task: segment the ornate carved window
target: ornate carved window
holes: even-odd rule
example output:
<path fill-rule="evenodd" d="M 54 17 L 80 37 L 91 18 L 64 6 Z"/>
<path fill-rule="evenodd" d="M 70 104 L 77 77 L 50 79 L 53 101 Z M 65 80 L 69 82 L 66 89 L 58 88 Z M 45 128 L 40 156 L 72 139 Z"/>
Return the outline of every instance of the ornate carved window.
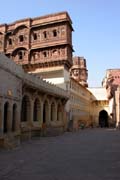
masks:
<path fill-rule="evenodd" d="M 57 29 L 53 30 L 53 37 L 56 37 L 57 35 L 57 30 L 55 30 Z"/>
<path fill-rule="evenodd" d="M 12 39 L 10 37 L 8 40 L 9 45 L 12 45 Z"/>
<path fill-rule="evenodd" d="M 18 54 L 19 60 L 23 59 L 23 54 L 21 50 Z"/>
<path fill-rule="evenodd" d="M 47 32 L 45 31 L 43 32 L 44 38 L 47 38 Z"/>
<path fill-rule="evenodd" d="M 56 50 L 53 50 L 52 55 L 54 57 L 58 57 L 59 53 L 58 50 L 54 49 Z"/>
<path fill-rule="evenodd" d="M 34 60 L 35 60 L 39 58 L 39 52 L 34 52 Z"/>
<path fill-rule="evenodd" d="M 47 56 L 47 52 L 45 50 L 43 53 L 44 58 L 48 57 Z"/>
<path fill-rule="evenodd" d="M 24 37 L 25 36 L 21 35 L 19 37 L 19 42 L 23 42 L 24 41 Z"/>
<path fill-rule="evenodd" d="M 33 36 L 33 40 L 37 40 L 37 33 L 34 33 Z"/>
<path fill-rule="evenodd" d="M 18 55 L 19 60 L 22 60 L 25 55 L 25 52 L 24 51 L 20 51 L 19 50 Z"/>

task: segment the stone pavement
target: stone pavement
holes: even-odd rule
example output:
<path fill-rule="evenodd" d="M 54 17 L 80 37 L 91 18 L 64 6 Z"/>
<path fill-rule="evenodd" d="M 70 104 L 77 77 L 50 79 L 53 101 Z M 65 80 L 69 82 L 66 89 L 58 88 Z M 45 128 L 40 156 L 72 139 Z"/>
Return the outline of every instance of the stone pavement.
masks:
<path fill-rule="evenodd" d="M 120 180 L 120 131 L 112 129 L 85 129 L 77 132 L 71 133 L 73 132 L 66 133 L 60 136 L 54 137 L 46 137 L 36 138 L 24 143 L 15 149 L 11 150 L 0 150 L 0 180 Z"/>

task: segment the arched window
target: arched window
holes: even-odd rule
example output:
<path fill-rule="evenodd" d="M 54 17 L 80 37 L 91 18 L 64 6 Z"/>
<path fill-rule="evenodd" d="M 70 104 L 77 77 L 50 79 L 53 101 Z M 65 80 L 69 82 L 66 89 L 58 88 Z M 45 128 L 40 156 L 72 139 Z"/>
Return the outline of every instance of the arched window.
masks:
<path fill-rule="evenodd" d="M 19 38 L 19 42 L 23 42 L 24 40 L 24 39 L 23 35 L 20 35 Z"/>
<path fill-rule="evenodd" d="M 54 49 L 56 50 L 53 50 L 52 55 L 53 57 L 57 57 L 59 53 L 58 54 L 58 50 Z"/>
<path fill-rule="evenodd" d="M 10 37 L 8 41 L 9 45 L 12 45 L 12 39 Z"/>
<path fill-rule="evenodd" d="M 43 53 L 44 58 L 45 57 L 47 57 L 47 52 L 45 50 Z"/>
<path fill-rule="evenodd" d="M 37 40 L 37 33 L 34 33 L 33 35 L 33 39 L 36 40 Z"/>
<path fill-rule="evenodd" d="M 47 32 L 45 31 L 43 32 L 44 38 L 47 38 Z"/>
<path fill-rule="evenodd" d="M 18 53 L 19 60 L 22 60 L 23 58 L 23 53 L 24 52 L 20 51 Z"/>
<path fill-rule="evenodd" d="M 53 30 L 53 37 L 56 37 L 57 35 L 57 30 Z"/>

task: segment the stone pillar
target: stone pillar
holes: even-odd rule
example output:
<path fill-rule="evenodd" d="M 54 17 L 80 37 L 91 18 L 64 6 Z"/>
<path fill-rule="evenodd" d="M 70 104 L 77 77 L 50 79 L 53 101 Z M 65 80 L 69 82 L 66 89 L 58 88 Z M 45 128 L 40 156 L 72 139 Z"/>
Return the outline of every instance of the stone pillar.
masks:
<path fill-rule="evenodd" d="M 57 106 L 55 106 L 54 119 L 56 122 L 57 120 L 57 115 L 58 117 L 57 110 Z"/>
<path fill-rule="evenodd" d="M 42 128 L 43 120 L 43 102 L 41 102 L 40 115 L 40 125 Z"/>
<path fill-rule="evenodd" d="M 64 129 L 65 131 L 68 125 L 69 120 L 68 113 L 65 109 L 66 104 L 64 103 L 62 103 L 61 113 L 62 119 L 62 121 L 61 119 Z"/>
<path fill-rule="evenodd" d="M 21 114 L 21 108 L 19 107 L 17 107 L 15 118 L 15 130 L 16 132 L 20 132 L 20 128 L 21 118 L 20 120 Z"/>
<path fill-rule="evenodd" d="M 9 134 L 12 130 L 12 108 L 13 107 L 9 106 L 7 114 L 7 131 Z"/>
<path fill-rule="evenodd" d="M 51 115 L 51 106 L 49 102 L 48 106 L 47 119 L 46 123 L 48 127 L 50 125 L 51 117 L 50 119 Z"/>
<path fill-rule="evenodd" d="M 28 123 L 28 124 L 30 128 L 33 124 L 33 115 L 34 107 L 34 103 L 32 99 L 30 102 L 30 108 L 27 109 L 28 110 L 29 109 L 31 111 L 26 113 L 29 113 L 28 118 L 29 116 Z"/>

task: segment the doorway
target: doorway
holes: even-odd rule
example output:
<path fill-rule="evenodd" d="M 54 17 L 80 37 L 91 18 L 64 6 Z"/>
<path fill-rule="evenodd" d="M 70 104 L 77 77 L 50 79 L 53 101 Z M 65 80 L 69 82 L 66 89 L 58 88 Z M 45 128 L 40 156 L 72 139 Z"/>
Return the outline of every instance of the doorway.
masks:
<path fill-rule="evenodd" d="M 99 125 L 101 128 L 106 127 L 108 127 L 108 115 L 107 111 L 103 110 L 99 112 Z"/>
<path fill-rule="evenodd" d="M 4 105 L 4 131 L 3 129 L 4 133 L 7 133 L 8 129 L 8 123 L 9 117 L 8 113 L 9 107 L 9 103 L 7 101 Z"/>

